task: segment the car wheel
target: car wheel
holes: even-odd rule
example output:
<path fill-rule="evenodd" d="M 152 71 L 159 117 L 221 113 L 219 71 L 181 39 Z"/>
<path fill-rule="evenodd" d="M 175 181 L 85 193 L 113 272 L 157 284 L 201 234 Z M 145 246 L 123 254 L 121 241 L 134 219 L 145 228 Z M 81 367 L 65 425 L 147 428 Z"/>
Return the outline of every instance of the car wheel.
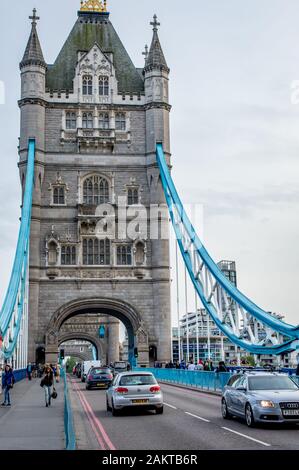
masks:
<path fill-rule="evenodd" d="M 111 408 L 108 401 L 108 397 L 106 400 L 106 406 L 107 412 L 111 411 Z"/>
<path fill-rule="evenodd" d="M 222 415 L 223 419 L 230 419 L 231 417 L 231 415 L 228 410 L 226 401 L 223 397 L 222 402 L 222 406 L 221 404 L 222 411 Z"/>
<path fill-rule="evenodd" d="M 115 416 L 119 416 L 119 410 L 117 410 L 114 408 L 114 404 L 112 399 L 112 415 Z"/>
<path fill-rule="evenodd" d="M 245 409 L 245 415 L 246 423 L 248 427 L 254 427 L 255 425 L 254 417 L 253 414 L 251 406 L 249 403 L 247 403 Z"/>
<path fill-rule="evenodd" d="M 156 408 L 156 414 L 159 415 L 163 414 L 164 410 L 163 406 L 159 408 Z"/>

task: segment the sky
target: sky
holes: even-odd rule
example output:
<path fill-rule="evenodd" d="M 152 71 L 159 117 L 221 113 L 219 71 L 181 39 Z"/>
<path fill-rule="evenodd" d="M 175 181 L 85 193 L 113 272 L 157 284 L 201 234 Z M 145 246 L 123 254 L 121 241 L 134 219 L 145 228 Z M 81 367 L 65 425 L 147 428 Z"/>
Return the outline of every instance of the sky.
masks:
<path fill-rule="evenodd" d="M 142 52 L 146 43 L 150 43 L 152 35 L 150 22 L 155 12 L 161 23 L 159 35 L 171 73 L 170 77 L 171 123 L 173 178 L 184 202 L 199 205 L 203 210 L 203 223 L 198 228 L 211 255 L 217 261 L 223 259 L 236 260 L 239 288 L 263 309 L 284 314 L 287 322 L 299 324 L 297 288 L 299 268 L 299 105 L 292 101 L 292 84 L 299 79 L 299 0 L 190 0 L 184 3 L 179 0 L 108 0 L 112 22 L 136 66 L 142 68 L 144 61 Z M 1 7 L 0 52 L 0 98 L 5 85 L 5 103 L 0 105 L 0 199 L 0 223 L 2 236 L 0 246 L 0 295 L 3 300 L 10 273 L 17 238 L 20 197 L 17 148 L 19 133 L 19 112 L 17 101 L 20 97 L 20 81 L 18 65 L 22 57 L 30 31 L 29 16 L 35 6 L 41 19 L 37 27 L 46 62 L 53 63 L 76 19 L 80 0 L 14 0 L 13 4 L 4 1 Z"/>

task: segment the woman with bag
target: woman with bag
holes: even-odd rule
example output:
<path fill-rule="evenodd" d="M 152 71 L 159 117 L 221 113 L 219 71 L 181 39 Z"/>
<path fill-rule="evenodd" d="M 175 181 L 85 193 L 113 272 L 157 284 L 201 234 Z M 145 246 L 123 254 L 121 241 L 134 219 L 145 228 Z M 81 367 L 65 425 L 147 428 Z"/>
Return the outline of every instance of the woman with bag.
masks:
<path fill-rule="evenodd" d="M 4 400 L 4 401 L 1 406 L 11 406 L 10 394 L 10 390 L 12 389 L 15 382 L 15 380 L 12 368 L 7 364 L 5 366 L 3 377 Z"/>
<path fill-rule="evenodd" d="M 52 391 L 52 387 L 54 384 L 54 376 L 53 371 L 49 365 L 46 365 L 45 370 L 45 374 L 41 382 L 41 387 L 43 387 L 44 388 L 45 396 L 46 407 L 51 406 Z"/>

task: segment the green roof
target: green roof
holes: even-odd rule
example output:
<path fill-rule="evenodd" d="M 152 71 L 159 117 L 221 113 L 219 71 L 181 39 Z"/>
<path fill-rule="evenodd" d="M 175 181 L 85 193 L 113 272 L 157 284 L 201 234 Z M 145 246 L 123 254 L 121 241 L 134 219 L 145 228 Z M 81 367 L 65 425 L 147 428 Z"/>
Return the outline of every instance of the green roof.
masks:
<path fill-rule="evenodd" d="M 84 14 L 79 11 L 79 17 L 54 64 L 48 67 L 46 79 L 46 88 L 53 90 L 73 90 L 73 80 L 75 76 L 75 70 L 77 63 L 77 55 L 78 51 L 84 51 L 88 52 L 93 47 L 95 43 L 100 47 L 103 53 L 113 53 L 114 64 L 116 72 L 116 77 L 118 81 L 118 92 L 139 93 L 144 91 L 144 82 L 138 71 L 135 67 L 122 43 L 109 19 L 109 14 L 92 13 Z"/>

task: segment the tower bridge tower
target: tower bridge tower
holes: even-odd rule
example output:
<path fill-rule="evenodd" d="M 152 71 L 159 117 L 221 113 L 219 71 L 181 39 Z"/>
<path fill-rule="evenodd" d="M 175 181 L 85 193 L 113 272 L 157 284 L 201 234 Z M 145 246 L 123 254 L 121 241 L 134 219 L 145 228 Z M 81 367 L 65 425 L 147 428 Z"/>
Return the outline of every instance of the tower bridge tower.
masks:
<path fill-rule="evenodd" d="M 134 357 L 134 348 L 138 348 L 138 363 L 146 365 L 155 359 L 164 362 L 171 359 L 171 335 L 169 239 L 152 239 L 149 225 L 139 224 L 131 237 L 125 229 L 120 230 L 123 210 L 127 212 L 126 230 L 141 213 L 141 221 L 148 221 L 151 205 L 156 208 L 154 221 L 163 225 L 161 232 L 168 233 L 168 218 L 164 210 L 166 206 L 156 162 L 156 141 L 162 142 L 170 164 L 169 112 L 168 83 L 169 71 L 158 36 L 158 19 L 154 16 L 152 44 L 145 54 L 145 68 L 135 67 L 111 23 L 106 1 L 82 1 L 77 20 L 54 64 L 49 65 L 45 61 L 38 35 L 36 9 L 31 17 L 32 27 L 28 43 L 21 64 L 21 97 L 19 104 L 21 112 L 20 151 L 19 169 L 22 185 L 26 171 L 28 138 L 35 137 L 36 144 L 35 182 L 30 243 L 29 352 L 29 360 L 34 361 L 38 350 L 45 349 L 46 361 L 56 361 L 60 329 L 66 320 L 80 314 L 101 314 L 109 316 L 109 361 L 118 359 L 119 321 L 123 322 L 128 329 L 130 358 Z M 111 232 L 112 221 L 117 229 Z M 149 350 L 155 353 L 149 358 Z"/>

